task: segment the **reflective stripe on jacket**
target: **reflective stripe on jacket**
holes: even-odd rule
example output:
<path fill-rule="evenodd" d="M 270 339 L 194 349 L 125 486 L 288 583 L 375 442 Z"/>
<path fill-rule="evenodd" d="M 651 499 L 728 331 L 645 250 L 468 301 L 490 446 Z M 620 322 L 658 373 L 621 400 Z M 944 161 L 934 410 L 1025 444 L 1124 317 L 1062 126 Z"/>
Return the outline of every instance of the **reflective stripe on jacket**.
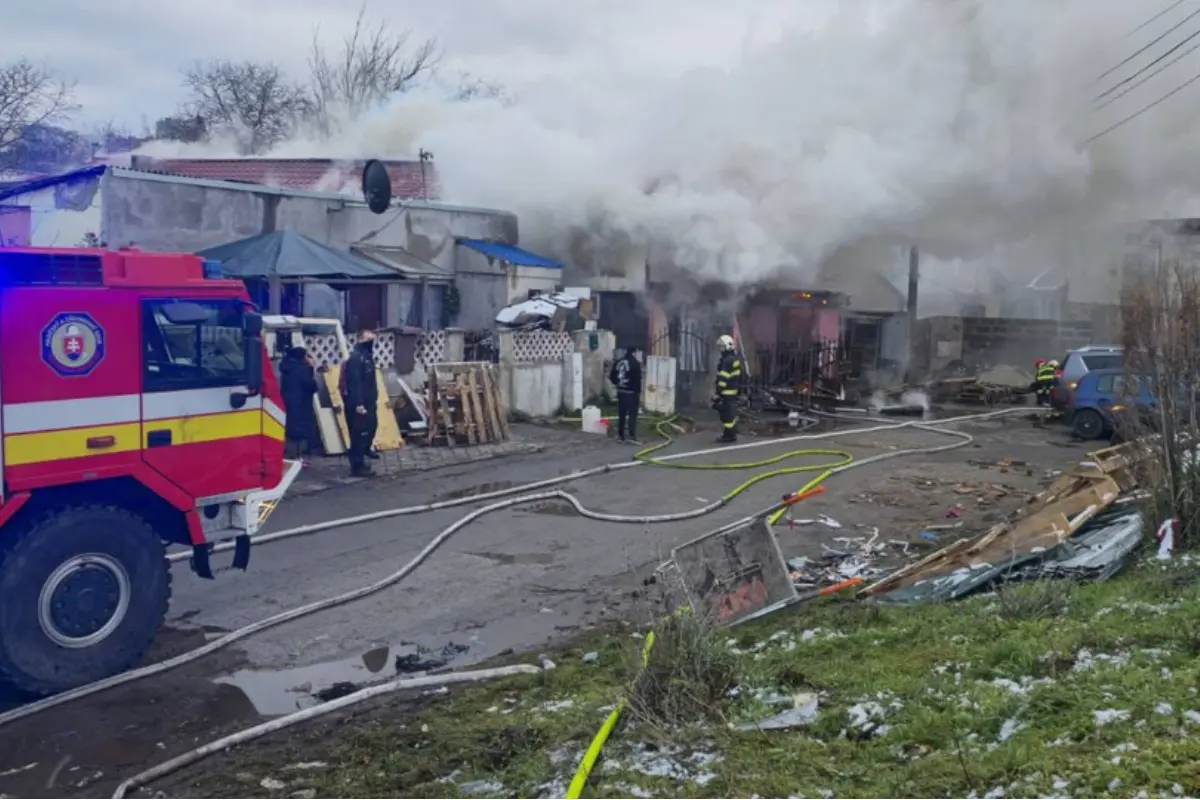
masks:
<path fill-rule="evenodd" d="M 719 396 L 735 396 L 740 392 L 742 381 L 742 363 L 740 357 L 731 351 L 722 354 L 717 366 L 716 392 Z"/>

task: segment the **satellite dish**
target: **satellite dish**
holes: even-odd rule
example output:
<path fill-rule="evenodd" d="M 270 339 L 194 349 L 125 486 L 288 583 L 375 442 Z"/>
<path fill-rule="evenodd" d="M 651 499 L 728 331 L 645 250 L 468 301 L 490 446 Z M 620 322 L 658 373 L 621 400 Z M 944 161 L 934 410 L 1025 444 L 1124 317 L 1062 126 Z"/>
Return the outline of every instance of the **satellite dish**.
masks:
<path fill-rule="evenodd" d="M 390 207 L 392 196 L 391 179 L 386 167 L 381 161 L 372 159 L 366 162 L 363 168 L 361 181 L 363 195 L 370 211 L 376 214 L 382 214 Z"/>

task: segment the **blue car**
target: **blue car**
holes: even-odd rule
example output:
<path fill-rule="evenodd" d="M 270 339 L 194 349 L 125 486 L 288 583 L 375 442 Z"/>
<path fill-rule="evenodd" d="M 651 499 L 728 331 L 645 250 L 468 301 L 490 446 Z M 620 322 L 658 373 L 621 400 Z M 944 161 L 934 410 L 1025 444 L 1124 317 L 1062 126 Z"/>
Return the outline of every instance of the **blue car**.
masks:
<path fill-rule="evenodd" d="M 1071 397 L 1071 404 L 1068 410 L 1070 422 L 1075 435 L 1084 440 L 1093 440 L 1112 435 L 1130 417 L 1128 412 L 1132 411 L 1143 417 L 1149 417 L 1148 413 L 1157 407 L 1157 399 L 1151 394 L 1151 380 L 1127 375 L 1123 369 L 1109 369 L 1091 370 L 1080 377 Z"/>

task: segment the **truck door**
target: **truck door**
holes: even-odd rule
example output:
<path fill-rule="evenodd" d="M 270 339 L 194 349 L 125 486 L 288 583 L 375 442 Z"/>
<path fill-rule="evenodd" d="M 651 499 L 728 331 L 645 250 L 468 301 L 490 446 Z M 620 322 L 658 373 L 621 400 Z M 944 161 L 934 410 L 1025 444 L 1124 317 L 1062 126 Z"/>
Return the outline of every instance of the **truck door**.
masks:
<path fill-rule="evenodd" d="M 260 487 L 262 480 L 261 434 L 262 430 L 261 396 L 248 397 L 243 348 L 243 303 L 237 299 L 155 299 L 141 301 L 141 319 L 143 335 L 142 454 L 149 465 L 193 497 L 219 502 L 218 498 Z"/>

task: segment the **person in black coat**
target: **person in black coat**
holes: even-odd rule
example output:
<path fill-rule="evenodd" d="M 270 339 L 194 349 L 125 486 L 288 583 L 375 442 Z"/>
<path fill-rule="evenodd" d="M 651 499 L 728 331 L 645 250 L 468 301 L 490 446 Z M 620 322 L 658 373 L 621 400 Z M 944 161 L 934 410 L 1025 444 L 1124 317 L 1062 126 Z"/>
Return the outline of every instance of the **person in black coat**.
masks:
<path fill-rule="evenodd" d="M 618 412 L 618 437 L 621 442 L 640 444 L 637 439 L 638 410 L 642 391 L 642 364 L 637 358 L 638 347 L 629 345 L 623 355 L 613 363 L 610 370 L 609 379 L 616 389 Z"/>
<path fill-rule="evenodd" d="M 304 347 L 294 347 L 289 349 L 280 363 L 280 387 L 286 413 L 285 435 L 289 449 L 295 452 L 310 452 L 313 444 L 319 438 L 313 399 L 317 392 L 317 386 L 313 363 Z"/>
<path fill-rule="evenodd" d="M 344 405 L 350 437 L 349 452 L 352 474 L 356 476 L 367 476 L 373 474 L 371 467 L 366 463 L 368 458 L 379 458 L 371 451 L 378 424 L 377 412 L 378 392 L 373 354 L 375 335 L 373 331 L 364 331 L 344 367 L 345 390 Z"/>

